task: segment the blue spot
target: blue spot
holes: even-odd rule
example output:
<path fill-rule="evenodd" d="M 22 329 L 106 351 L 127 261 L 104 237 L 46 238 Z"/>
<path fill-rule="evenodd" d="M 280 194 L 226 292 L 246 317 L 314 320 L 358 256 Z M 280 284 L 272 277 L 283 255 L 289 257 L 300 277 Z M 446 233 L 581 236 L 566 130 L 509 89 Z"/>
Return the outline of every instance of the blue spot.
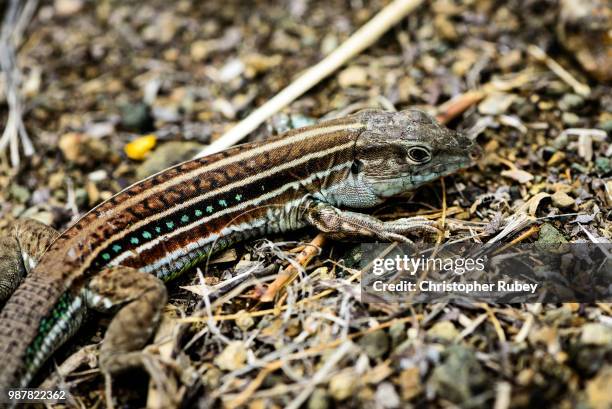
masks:
<path fill-rule="evenodd" d="M 152 237 L 151 233 L 147 232 L 149 231 L 145 231 L 142 233 L 142 237 L 145 239 L 151 239 Z"/>
<path fill-rule="evenodd" d="M 167 222 L 166 224 L 169 230 L 170 229 L 174 228 L 174 222 L 170 221 L 171 222 Z"/>
<path fill-rule="evenodd" d="M 131 243 L 133 244 L 137 244 L 139 243 L 139 239 L 136 237 L 132 237 L 130 240 Z"/>
<path fill-rule="evenodd" d="M 112 250 L 117 253 L 118 252 L 122 250 L 120 249 L 122 249 L 120 245 L 116 244 L 112 246 Z"/>
<path fill-rule="evenodd" d="M 210 205 L 206 207 L 206 211 L 209 213 L 212 213 L 214 209 L 212 205 L 211 207 Z"/>
<path fill-rule="evenodd" d="M 156 228 L 155 226 L 155 230 L 157 233 L 161 233 L 161 229 L 158 225 Z"/>
<path fill-rule="evenodd" d="M 109 261 L 111 257 L 110 254 L 106 253 L 103 253 L 102 256 L 103 259 L 107 261 Z"/>
<path fill-rule="evenodd" d="M 181 218 L 181 222 L 186 223 L 190 220 L 189 219 L 188 215 L 183 215 Z"/>
<path fill-rule="evenodd" d="M 236 201 L 240 201 L 242 199 L 242 195 L 240 194 L 236 194 L 235 199 Z"/>
<path fill-rule="evenodd" d="M 196 208 L 195 212 L 194 212 L 196 217 L 199 217 L 203 215 L 201 214 L 203 214 L 201 210 L 197 209 Z"/>
<path fill-rule="evenodd" d="M 227 203 L 226 201 L 222 199 L 223 200 L 219 200 L 218 204 L 224 207 L 227 207 Z"/>

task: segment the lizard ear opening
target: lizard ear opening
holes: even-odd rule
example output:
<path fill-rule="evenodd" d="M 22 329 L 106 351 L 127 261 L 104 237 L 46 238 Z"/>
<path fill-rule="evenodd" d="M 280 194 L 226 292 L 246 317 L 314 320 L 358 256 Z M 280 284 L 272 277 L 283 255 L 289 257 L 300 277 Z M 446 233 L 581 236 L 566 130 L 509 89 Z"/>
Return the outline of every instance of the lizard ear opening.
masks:
<path fill-rule="evenodd" d="M 351 173 L 355 175 L 362 171 L 363 167 L 363 164 L 360 160 L 356 159 L 355 159 L 352 164 L 351 167 Z"/>

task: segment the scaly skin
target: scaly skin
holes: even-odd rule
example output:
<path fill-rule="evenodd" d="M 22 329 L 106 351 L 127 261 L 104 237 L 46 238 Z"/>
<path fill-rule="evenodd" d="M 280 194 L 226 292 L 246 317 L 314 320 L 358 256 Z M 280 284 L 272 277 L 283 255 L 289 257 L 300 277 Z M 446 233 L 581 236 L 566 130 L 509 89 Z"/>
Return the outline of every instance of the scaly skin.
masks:
<path fill-rule="evenodd" d="M 421 219 L 402 219 L 384 223 L 371 216 L 339 208 L 365 209 L 378 205 L 386 199 L 471 165 L 477 149 L 471 140 L 438 124 L 430 117 L 418 111 L 398 112 L 364 111 L 351 116 L 292 131 L 263 143 L 248 144 L 178 165 L 131 186 L 89 212 L 57 238 L 48 230 L 37 246 L 26 244 L 37 235 L 22 223 L 17 225 L 14 237 L 5 240 L 0 252 L 0 287 L 14 288 L 25 272 L 24 262 L 16 259 L 21 253 L 26 260 L 38 262 L 6 304 L 0 315 L 0 354 L 4 361 L 0 369 L 0 389 L 28 386 L 39 369 L 57 348 L 74 334 L 81 324 L 88 309 L 107 311 L 121 307 L 108 329 L 100 353 L 100 365 L 103 372 L 109 374 L 140 363 L 138 352 L 146 343 L 155 328 L 166 299 L 164 283 L 206 258 L 238 241 L 265 234 L 287 231 L 311 225 L 335 238 L 365 238 L 389 241 L 408 241 L 405 235 L 412 231 L 435 230 L 432 222 Z"/>

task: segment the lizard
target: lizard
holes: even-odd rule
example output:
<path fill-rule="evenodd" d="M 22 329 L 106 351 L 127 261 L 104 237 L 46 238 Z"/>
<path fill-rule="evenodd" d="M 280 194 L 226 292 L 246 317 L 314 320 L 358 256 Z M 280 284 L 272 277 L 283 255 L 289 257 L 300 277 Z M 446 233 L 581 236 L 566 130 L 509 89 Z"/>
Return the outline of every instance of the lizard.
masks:
<path fill-rule="evenodd" d="M 92 209 L 61 234 L 41 223 L 18 219 L 11 228 L 11 235 L 0 240 L 0 304 L 5 303 L 0 314 L 0 355 L 4 362 L 0 369 L 0 390 L 27 387 L 56 349 L 74 335 L 90 310 L 114 313 L 99 350 L 99 367 L 106 376 L 140 364 L 139 353 L 154 333 L 167 299 L 165 283 L 218 252 L 246 239 L 312 226 L 334 239 L 369 240 L 411 242 L 407 235 L 419 232 L 438 232 L 435 222 L 419 216 L 384 222 L 358 210 L 375 207 L 387 199 L 415 189 L 424 184 L 472 165 L 481 152 L 479 146 L 464 134 L 444 127 L 426 113 L 416 110 L 393 112 L 366 110 L 352 115 L 293 130 L 261 142 L 246 143 L 209 156 L 181 163 L 133 184 Z"/>

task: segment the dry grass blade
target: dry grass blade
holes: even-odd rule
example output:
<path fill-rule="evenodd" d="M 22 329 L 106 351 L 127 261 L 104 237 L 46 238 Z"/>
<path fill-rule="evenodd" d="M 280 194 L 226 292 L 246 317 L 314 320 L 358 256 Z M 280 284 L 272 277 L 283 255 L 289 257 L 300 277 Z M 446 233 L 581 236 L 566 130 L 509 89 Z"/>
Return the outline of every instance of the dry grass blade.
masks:
<path fill-rule="evenodd" d="M 22 143 L 24 156 L 33 156 L 34 148 L 26 130 L 23 120 L 24 107 L 20 89 L 22 81 L 22 75 L 17 64 L 16 53 L 25 27 L 31 18 L 38 4 L 38 0 L 29 0 L 25 2 L 18 0 L 11 0 L 7 8 L 2 24 L 2 30 L 0 34 L 0 68 L 4 76 L 6 86 L 5 95 L 9 108 L 8 116 L 3 133 L 0 137 L 0 152 L 9 147 L 11 163 L 13 167 L 19 166 L 20 162 L 19 144 Z"/>

